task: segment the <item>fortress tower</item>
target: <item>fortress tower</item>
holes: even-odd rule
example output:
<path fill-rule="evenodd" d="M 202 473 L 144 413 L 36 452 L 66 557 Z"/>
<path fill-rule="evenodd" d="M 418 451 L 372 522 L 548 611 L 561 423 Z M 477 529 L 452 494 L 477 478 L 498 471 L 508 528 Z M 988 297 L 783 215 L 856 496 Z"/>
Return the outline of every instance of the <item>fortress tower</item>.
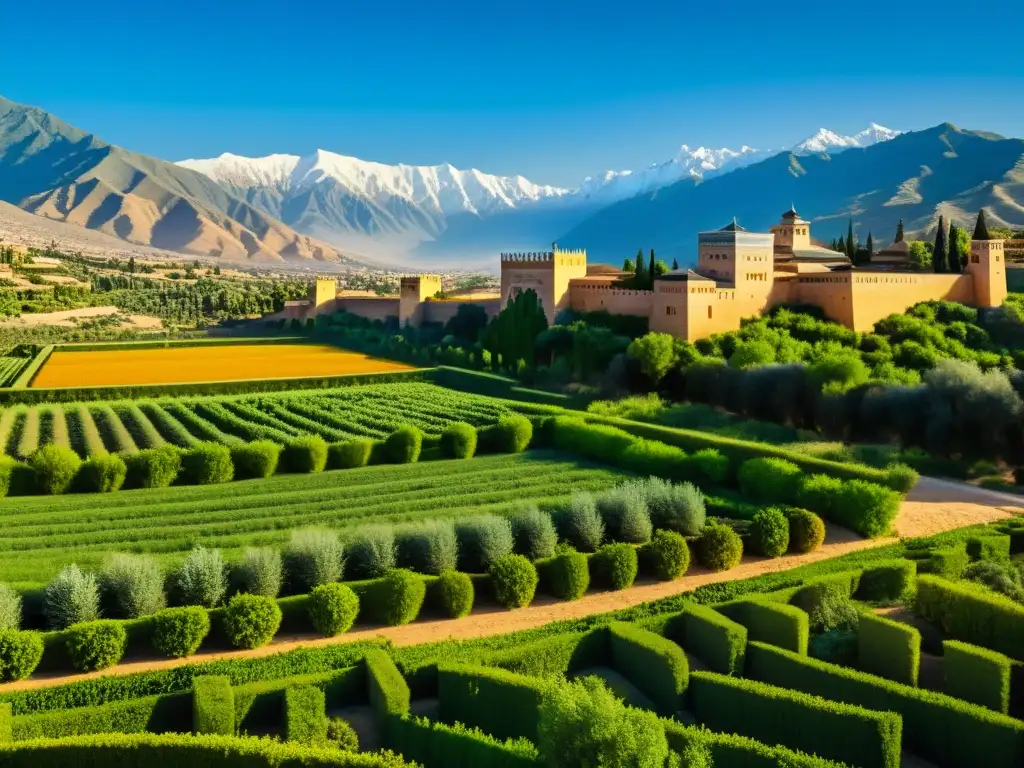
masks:
<path fill-rule="evenodd" d="M 426 300 L 436 295 L 442 288 L 440 275 L 425 274 L 411 277 L 401 277 L 400 282 L 399 307 L 399 327 L 404 328 L 407 324 L 413 327 L 418 327 L 423 321 L 423 305 Z"/>
<path fill-rule="evenodd" d="M 338 289 L 336 280 L 332 278 L 323 278 L 317 277 L 310 287 L 309 304 L 310 302 L 309 315 L 313 316 L 333 311 Z"/>
<path fill-rule="evenodd" d="M 505 306 L 519 292 L 531 289 L 537 292 L 549 324 L 553 324 L 558 311 L 569 306 L 569 281 L 575 278 L 585 277 L 587 272 L 586 250 L 562 250 L 554 243 L 551 251 L 528 253 L 501 253 L 501 307 Z"/>
<path fill-rule="evenodd" d="M 980 307 L 996 307 L 1001 305 L 1007 296 L 1004 244 L 1003 240 L 991 239 L 987 227 L 984 209 L 979 212 L 971 243 L 971 250 L 966 270 L 973 278 L 976 305 Z"/>
<path fill-rule="evenodd" d="M 792 204 L 790 209 L 783 214 L 781 222 L 770 229 L 774 236 L 774 246 L 780 251 L 791 255 L 794 251 L 807 249 L 811 247 L 810 233 L 810 223 L 802 219 L 796 211 Z"/>

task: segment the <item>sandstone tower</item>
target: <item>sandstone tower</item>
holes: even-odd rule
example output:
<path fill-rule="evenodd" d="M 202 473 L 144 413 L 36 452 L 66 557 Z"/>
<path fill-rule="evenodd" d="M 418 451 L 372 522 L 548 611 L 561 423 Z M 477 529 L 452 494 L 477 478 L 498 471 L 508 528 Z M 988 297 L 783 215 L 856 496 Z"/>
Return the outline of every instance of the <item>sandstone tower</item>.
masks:
<path fill-rule="evenodd" d="M 417 327 L 423 322 L 423 305 L 426 300 L 436 295 L 441 289 L 441 279 L 439 275 L 426 274 L 401 278 L 400 283 L 399 306 L 399 326 L 404 328 L 407 324 L 413 327 Z"/>
<path fill-rule="evenodd" d="M 312 306 L 309 311 L 310 315 L 313 316 L 333 311 L 333 305 L 336 299 L 338 290 L 336 280 L 332 278 L 323 278 L 317 277 L 310 288 L 310 302 Z"/>
<path fill-rule="evenodd" d="M 519 292 L 531 289 L 537 292 L 549 324 L 553 324 L 559 310 L 569 307 L 569 283 L 572 279 L 585 277 L 587 272 L 586 250 L 562 250 L 554 243 L 551 251 L 527 253 L 501 253 L 501 307 L 505 306 Z"/>
<path fill-rule="evenodd" d="M 996 307 L 1001 305 L 1007 296 L 1006 276 L 1004 255 L 1004 241 L 1000 239 L 991 239 L 987 227 L 984 209 L 979 212 L 971 243 L 971 251 L 965 271 L 973 276 L 975 303 L 980 307 Z"/>

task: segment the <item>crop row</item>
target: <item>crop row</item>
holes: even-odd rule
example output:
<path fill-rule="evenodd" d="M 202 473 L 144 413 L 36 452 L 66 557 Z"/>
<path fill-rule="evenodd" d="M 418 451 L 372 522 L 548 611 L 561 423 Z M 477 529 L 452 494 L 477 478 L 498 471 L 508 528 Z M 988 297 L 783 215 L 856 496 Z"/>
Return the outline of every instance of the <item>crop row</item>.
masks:
<path fill-rule="evenodd" d="M 0 387 L 10 387 L 25 367 L 29 362 L 31 358 L 23 357 L 0 357 Z"/>

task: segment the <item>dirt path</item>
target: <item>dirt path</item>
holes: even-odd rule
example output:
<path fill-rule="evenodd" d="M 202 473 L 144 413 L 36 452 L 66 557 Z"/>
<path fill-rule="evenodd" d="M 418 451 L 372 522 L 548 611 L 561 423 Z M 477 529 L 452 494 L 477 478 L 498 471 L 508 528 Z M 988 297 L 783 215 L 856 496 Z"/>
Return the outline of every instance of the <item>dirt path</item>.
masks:
<path fill-rule="evenodd" d="M 425 620 L 399 627 L 359 627 L 339 637 L 329 638 L 307 635 L 278 636 L 269 646 L 247 651 L 206 652 L 184 659 L 128 661 L 108 670 L 85 674 L 44 677 L 0 685 L 0 694 L 62 684 L 103 676 L 118 676 L 216 660 L 261 657 L 305 647 L 313 647 L 383 638 L 400 647 L 454 639 L 462 640 L 508 633 L 537 627 L 554 622 L 622 609 L 689 591 L 708 584 L 743 579 L 785 570 L 852 552 L 893 543 L 897 538 L 863 539 L 837 526 L 830 526 L 825 545 L 815 552 L 772 559 L 749 556 L 737 567 L 724 573 L 713 573 L 694 565 L 684 578 L 669 582 L 640 581 L 631 589 L 615 592 L 593 592 L 576 601 L 566 602 L 542 595 L 529 607 L 512 611 L 491 605 L 482 605 L 469 616 L 458 620 Z M 896 530 L 900 537 L 920 536 L 1010 517 L 1015 510 L 1024 513 L 1024 506 L 1011 507 L 1006 501 L 1021 501 L 1002 493 L 951 482 L 924 478 L 908 496 L 896 521 Z"/>

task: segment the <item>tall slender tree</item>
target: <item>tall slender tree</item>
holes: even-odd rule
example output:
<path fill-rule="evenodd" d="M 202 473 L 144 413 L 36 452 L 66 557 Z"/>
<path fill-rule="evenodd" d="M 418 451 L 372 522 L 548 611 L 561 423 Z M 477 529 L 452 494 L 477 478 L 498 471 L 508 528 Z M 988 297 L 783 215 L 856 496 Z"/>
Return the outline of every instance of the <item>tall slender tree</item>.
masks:
<path fill-rule="evenodd" d="M 867 238 L 866 247 L 867 253 L 866 262 L 870 262 L 874 252 L 874 247 L 872 233 L 869 231 Z"/>
<path fill-rule="evenodd" d="M 634 289 L 643 289 L 646 282 L 646 272 L 644 255 L 643 255 L 642 248 L 638 250 L 635 268 L 634 283 Z"/>
<path fill-rule="evenodd" d="M 955 222 L 951 222 L 948 239 L 947 266 L 950 273 L 958 273 L 962 271 L 962 266 L 959 241 L 960 239 L 960 228 Z"/>
<path fill-rule="evenodd" d="M 836 250 L 840 252 L 846 254 L 846 247 L 845 240 L 841 235 L 838 241 Z"/>
<path fill-rule="evenodd" d="M 897 233 L 894 242 L 902 242 L 904 238 L 904 223 L 901 217 L 898 222 Z"/>
<path fill-rule="evenodd" d="M 848 230 L 846 244 L 846 250 L 845 252 L 851 263 L 855 262 L 857 246 L 854 236 L 852 221 L 850 217 L 848 225 Z"/>
<path fill-rule="evenodd" d="M 624 261 L 622 269 L 623 272 L 633 273 L 635 269 L 633 260 L 627 257 Z"/>
<path fill-rule="evenodd" d="M 655 252 L 653 248 L 650 251 L 649 263 L 647 275 L 647 284 L 642 288 L 653 290 L 653 283 L 656 276 L 656 269 Z"/>
<path fill-rule="evenodd" d="M 672 266 L 672 270 L 674 271 L 679 270 L 679 265 L 677 259 L 673 259 Z"/>
<path fill-rule="evenodd" d="M 933 251 L 933 268 L 936 273 L 946 272 L 948 265 L 948 252 L 944 216 L 940 214 L 936 236 Z"/>

